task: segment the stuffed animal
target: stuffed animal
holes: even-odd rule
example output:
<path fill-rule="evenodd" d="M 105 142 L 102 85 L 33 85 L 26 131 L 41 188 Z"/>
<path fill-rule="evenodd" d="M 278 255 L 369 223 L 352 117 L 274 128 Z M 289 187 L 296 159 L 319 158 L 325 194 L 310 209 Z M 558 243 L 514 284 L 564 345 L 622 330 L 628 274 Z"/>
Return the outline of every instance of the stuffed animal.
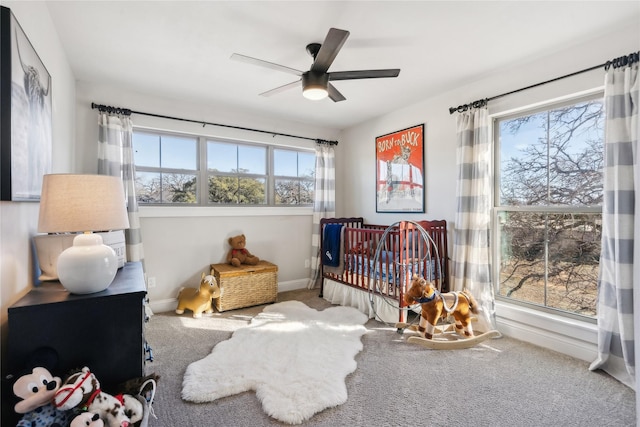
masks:
<path fill-rule="evenodd" d="M 424 278 L 414 275 L 410 289 L 404 294 L 404 301 L 409 305 L 416 303 L 421 304 L 421 316 L 418 329 L 419 333 L 425 338 L 432 339 L 436 324 L 441 317 L 447 317 L 450 313 L 455 318 L 456 326 L 455 326 L 457 334 L 472 338 L 473 334 L 471 323 L 471 313 L 477 314 L 479 306 L 473 295 L 467 291 L 442 293 L 438 292 L 433 286 L 431 282 L 427 282 Z"/>
<path fill-rule="evenodd" d="M 239 268 L 242 264 L 251 265 L 256 265 L 259 263 L 260 259 L 249 252 L 246 248 L 246 238 L 244 234 L 228 238 L 228 242 L 231 247 L 226 259 L 227 263 Z"/>
<path fill-rule="evenodd" d="M 220 297 L 220 289 L 214 276 L 202 273 L 201 282 L 198 289 L 192 288 L 181 289 L 178 296 L 178 305 L 176 309 L 176 314 L 182 315 L 185 309 L 192 310 L 194 318 L 200 318 L 203 312 L 209 314 L 213 312 L 212 299 Z"/>
<path fill-rule="evenodd" d="M 79 415 L 73 419 L 69 427 L 104 427 L 104 422 L 102 421 L 97 413 L 88 412 L 84 412 Z"/>
<path fill-rule="evenodd" d="M 61 385 L 61 379 L 58 377 L 53 377 L 47 369 L 42 367 L 36 367 L 28 374 L 22 376 L 13 384 L 13 391 L 16 396 L 22 399 L 15 404 L 14 410 L 20 414 L 24 414 L 17 424 L 17 427 L 36 427 L 67 426 L 72 418 L 73 414 L 57 410 L 53 402 L 54 395 L 58 390 Z"/>
<path fill-rule="evenodd" d="M 119 399 L 114 396 L 102 391 L 98 380 L 88 367 L 84 367 L 81 371 L 71 374 L 55 394 L 54 401 L 57 408 L 62 411 L 80 408 L 89 412 L 97 413 L 107 427 L 129 427 L 142 418 L 142 403 L 132 396 L 123 396 Z M 127 412 L 136 414 L 136 418 L 127 417 Z M 135 408 L 131 407 L 125 405 L 135 405 Z"/>

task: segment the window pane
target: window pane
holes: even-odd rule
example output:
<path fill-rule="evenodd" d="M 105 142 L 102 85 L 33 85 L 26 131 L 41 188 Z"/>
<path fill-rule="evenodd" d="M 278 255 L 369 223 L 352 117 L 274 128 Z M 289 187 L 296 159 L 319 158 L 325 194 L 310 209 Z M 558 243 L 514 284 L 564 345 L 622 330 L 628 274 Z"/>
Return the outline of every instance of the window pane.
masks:
<path fill-rule="evenodd" d="M 266 174 L 266 147 L 248 146 L 240 145 L 238 148 L 238 158 L 239 156 L 238 169 L 238 173 L 246 173 L 262 175 Z"/>
<path fill-rule="evenodd" d="M 243 204 L 266 204 L 266 179 L 241 178 L 237 181 L 239 185 L 238 190 L 238 203 Z"/>
<path fill-rule="evenodd" d="M 588 316 L 595 316 L 595 306 L 601 231 L 601 212 L 593 213 L 593 208 L 601 207 L 603 194 L 604 118 L 602 97 L 563 105 L 558 104 L 545 110 L 513 118 L 498 120 L 497 126 L 499 143 L 496 185 L 499 189 L 498 206 L 527 206 L 527 210 L 517 208 L 497 213 L 496 256 L 499 274 L 498 295 L 525 302 Z M 560 206 L 565 213 L 550 212 Z"/>
<path fill-rule="evenodd" d="M 275 149 L 274 152 L 274 176 L 281 176 L 298 177 L 298 157 L 296 151 Z"/>
<path fill-rule="evenodd" d="M 160 137 L 159 135 L 140 132 L 134 132 L 132 138 L 132 142 L 134 150 L 134 159 L 136 166 L 149 167 L 160 167 Z"/>
<path fill-rule="evenodd" d="M 135 179 L 136 185 L 136 196 L 140 204 L 148 203 L 161 203 L 161 176 L 159 172 L 158 173 L 144 172 L 136 171 Z"/>
<path fill-rule="evenodd" d="M 307 177 L 311 178 L 315 177 L 315 154 L 311 153 L 299 152 L 298 155 L 298 177 Z"/>
<path fill-rule="evenodd" d="M 277 179 L 275 182 L 275 203 L 278 205 L 298 205 L 313 204 L 313 198 L 314 182 L 310 180 L 295 180 Z"/>
<path fill-rule="evenodd" d="M 196 177 L 192 174 L 176 174 L 156 172 L 136 172 L 136 190 L 139 203 L 196 203 Z"/>
<path fill-rule="evenodd" d="M 193 138 L 186 138 L 168 135 L 161 136 L 161 168 L 178 169 L 197 170 L 197 140 Z"/>
<path fill-rule="evenodd" d="M 191 174 L 183 174 L 163 173 L 162 176 L 163 187 L 162 196 L 163 202 L 172 203 L 197 203 L 196 176 Z"/>
<path fill-rule="evenodd" d="M 266 179 L 245 178 L 222 176 L 214 176 L 209 178 L 209 201 L 213 203 L 230 204 L 266 204 Z"/>
<path fill-rule="evenodd" d="M 238 177 L 219 176 L 209 177 L 209 202 L 224 204 L 233 204 L 237 203 L 236 195 L 238 188 Z"/>
<path fill-rule="evenodd" d="M 210 171 L 229 172 L 237 172 L 238 166 L 238 152 L 236 144 L 232 144 L 220 142 L 208 141 L 207 148 L 207 166 Z"/>
<path fill-rule="evenodd" d="M 525 212 L 501 212 L 498 216 L 501 250 L 499 256 L 499 295 L 518 300 L 595 317 L 595 304 L 597 293 L 598 264 L 600 253 L 601 223 L 601 214 L 560 214 Z"/>
<path fill-rule="evenodd" d="M 313 177 L 315 169 L 315 154 L 290 150 L 274 149 L 274 175 L 277 176 L 302 177 Z"/>
<path fill-rule="evenodd" d="M 603 105 L 601 100 L 592 100 L 500 122 L 500 204 L 504 206 L 549 205 L 593 206 L 602 204 L 602 190 L 603 144 L 604 126 Z"/>

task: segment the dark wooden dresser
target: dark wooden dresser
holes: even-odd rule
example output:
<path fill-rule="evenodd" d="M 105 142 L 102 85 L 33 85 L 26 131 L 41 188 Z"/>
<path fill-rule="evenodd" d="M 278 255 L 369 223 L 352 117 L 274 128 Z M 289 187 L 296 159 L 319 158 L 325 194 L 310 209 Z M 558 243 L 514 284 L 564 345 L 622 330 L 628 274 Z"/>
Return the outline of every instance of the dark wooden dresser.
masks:
<path fill-rule="evenodd" d="M 53 348 L 58 353 L 58 365 L 54 374 L 64 379 L 69 370 L 88 366 L 98 379 L 103 389 L 107 390 L 124 381 L 144 375 L 145 356 L 144 319 L 144 301 L 146 290 L 141 262 L 128 262 L 117 273 L 115 279 L 107 289 L 97 293 L 82 295 L 71 294 L 58 282 L 47 282 L 33 289 L 8 309 L 7 373 L 21 372 L 25 362 L 41 347 Z"/>

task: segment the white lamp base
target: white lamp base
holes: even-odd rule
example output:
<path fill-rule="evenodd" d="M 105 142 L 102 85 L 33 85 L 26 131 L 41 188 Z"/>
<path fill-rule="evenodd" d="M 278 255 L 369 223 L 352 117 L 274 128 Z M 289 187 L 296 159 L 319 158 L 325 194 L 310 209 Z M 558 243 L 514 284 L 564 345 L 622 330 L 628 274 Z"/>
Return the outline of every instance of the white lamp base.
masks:
<path fill-rule="evenodd" d="M 118 267 L 118 262 L 115 252 L 111 247 L 104 245 L 102 237 L 98 234 L 86 233 L 77 235 L 73 241 L 73 245 L 62 252 L 58 258 L 57 265 L 58 276 L 62 285 L 70 292 L 76 294 L 88 294 L 102 291 L 109 287 L 115 277 Z"/>

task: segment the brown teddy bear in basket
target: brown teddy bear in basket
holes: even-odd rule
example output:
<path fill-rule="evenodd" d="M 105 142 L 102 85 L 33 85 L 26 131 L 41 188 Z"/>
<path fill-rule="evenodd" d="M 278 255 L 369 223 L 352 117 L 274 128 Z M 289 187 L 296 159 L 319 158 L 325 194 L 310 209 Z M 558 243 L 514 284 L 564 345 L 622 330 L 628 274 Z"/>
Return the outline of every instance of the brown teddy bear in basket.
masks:
<path fill-rule="evenodd" d="M 260 260 L 257 256 L 252 255 L 246 248 L 246 238 L 244 234 L 228 238 L 228 242 L 231 248 L 227 255 L 226 262 L 236 267 L 240 267 L 242 264 L 251 265 L 257 265 Z"/>

